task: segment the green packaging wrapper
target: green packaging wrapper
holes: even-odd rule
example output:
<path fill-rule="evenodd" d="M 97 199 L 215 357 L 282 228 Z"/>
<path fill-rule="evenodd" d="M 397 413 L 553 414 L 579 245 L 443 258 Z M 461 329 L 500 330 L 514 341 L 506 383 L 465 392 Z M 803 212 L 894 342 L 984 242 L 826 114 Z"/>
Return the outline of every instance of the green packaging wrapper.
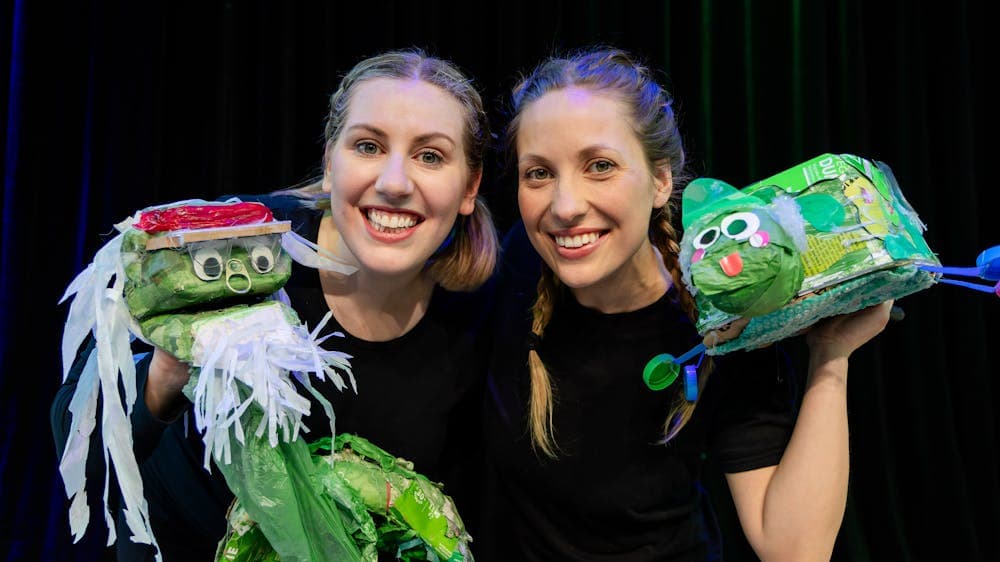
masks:
<path fill-rule="evenodd" d="M 849 154 L 824 154 L 739 190 L 717 179 L 698 178 L 685 189 L 682 211 L 684 229 L 680 257 L 684 283 L 695 296 L 699 311 L 697 330 L 706 337 L 707 353 L 713 355 L 764 345 L 791 336 L 824 317 L 849 313 L 889 299 L 897 299 L 933 285 L 939 277 L 918 267 L 941 264 L 923 238 L 924 225 L 903 195 L 890 169 L 886 164 Z M 730 325 L 747 321 L 741 333 L 714 342 L 713 338 Z"/>

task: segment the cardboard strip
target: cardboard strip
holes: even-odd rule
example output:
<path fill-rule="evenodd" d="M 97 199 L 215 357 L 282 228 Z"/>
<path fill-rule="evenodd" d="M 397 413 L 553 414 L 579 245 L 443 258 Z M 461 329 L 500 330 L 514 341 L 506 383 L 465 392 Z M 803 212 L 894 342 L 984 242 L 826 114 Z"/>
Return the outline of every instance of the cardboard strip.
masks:
<path fill-rule="evenodd" d="M 291 228 L 290 221 L 274 221 L 268 223 L 198 229 L 188 229 L 172 231 L 159 236 L 153 236 L 146 242 L 146 249 L 150 251 L 167 248 L 180 248 L 190 243 L 221 239 L 246 237 L 288 232 Z"/>

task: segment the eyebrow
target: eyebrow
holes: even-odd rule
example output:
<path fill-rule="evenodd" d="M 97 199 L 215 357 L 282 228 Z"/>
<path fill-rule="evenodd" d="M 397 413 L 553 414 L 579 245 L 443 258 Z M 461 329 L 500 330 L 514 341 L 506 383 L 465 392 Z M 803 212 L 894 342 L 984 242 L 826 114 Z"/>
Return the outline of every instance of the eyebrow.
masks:
<path fill-rule="evenodd" d="M 534 164 L 550 165 L 551 164 L 549 160 L 543 156 L 535 154 L 528 154 L 518 158 L 518 162 L 517 162 L 519 166 L 523 165 Z"/>
<path fill-rule="evenodd" d="M 620 154 L 618 150 L 608 145 L 602 144 L 595 144 L 583 148 L 576 153 L 580 161 L 585 161 L 598 156 L 601 152 L 606 151 L 612 152 L 616 155 Z M 550 159 L 538 154 L 528 154 L 518 159 L 518 165 L 531 164 L 537 163 L 547 165 L 551 164 Z"/>
<path fill-rule="evenodd" d="M 601 152 L 606 151 L 612 152 L 616 155 L 621 154 L 618 150 L 608 145 L 602 144 L 595 144 L 586 147 L 579 151 L 578 153 L 582 160 L 586 160 L 598 156 Z"/>
<path fill-rule="evenodd" d="M 416 144 L 422 144 L 427 143 L 435 139 L 441 139 L 450 143 L 454 146 L 457 146 L 457 142 L 448 135 L 442 132 L 431 132 L 417 136 L 414 140 Z M 360 123 L 349 126 L 347 131 L 358 130 L 362 130 L 367 131 L 376 136 L 382 138 L 388 137 L 387 133 L 381 129 L 372 125 L 365 123 Z"/>

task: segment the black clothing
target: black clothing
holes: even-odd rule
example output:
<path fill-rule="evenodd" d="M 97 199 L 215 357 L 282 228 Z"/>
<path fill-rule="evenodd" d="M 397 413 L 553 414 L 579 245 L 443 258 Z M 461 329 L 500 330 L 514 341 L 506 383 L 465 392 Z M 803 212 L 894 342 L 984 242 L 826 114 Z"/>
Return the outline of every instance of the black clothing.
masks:
<path fill-rule="evenodd" d="M 665 390 L 651 391 L 641 378 L 646 361 L 663 352 L 680 357 L 701 339 L 679 306 L 674 287 L 649 307 L 618 314 L 604 314 L 580 305 L 569 291 L 562 291 L 537 349 L 551 376 L 554 399 L 553 423 L 558 456 L 553 460 L 533 451 L 527 421 L 530 388 L 527 361 L 532 306 L 541 265 L 519 224 L 505 239 L 503 269 L 498 286 L 494 338 L 487 383 L 485 434 L 489 475 L 476 560 L 588 560 L 627 561 L 712 559 L 720 548 L 712 514 L 698 481 L 705 454 L 714 455 L 725 472 L 740 472 L 778 463 L 794 424 L 794 405 L 780 346 L 712 358 L 716 364 L 690 421 L 672 441 L 661 445 L 667 412 L 683 392 L 682 377 Z"/>
<path fill-rule="evenodd" d="M 483 369 L 483 328 L 491 300 L 491 283 L 474 293 L 456 293 L 436 288 L 425 316 L 408 333 L 388 342 L 367 342 L 349 335 L 332 316 L 322 334 L 345 331 L 345 337 L 329 337 L 323 347 L 349 353 L 358 391 L 338 391 L 331 382 L 312 383 L 333 403 L 337 432 L 358 434 L 391 453 L 414 462 L 414 468 L 432 480 L 445 483 L 445 492 L 452 496 L 470 530 L 474 527 L 475 497 L 468 493 L 469 464 L 477 459 L 464 445 L 478 441 L 478 399 Z M 219 469 L 206 473 L 203 467 L 204 446 L 191 418 L 187 435 L 183 419 L 166 425 L 152 417 L 143 399 L 149 359 L 138 362 L 139 398 L 132 416 L 135 444 L 153 529 L 166 561 L 211 560 L 226 529 L 225 513 L 233 498 Z M 285 289 L 302 322 L 312 330 L 329 310 L 322 291 L 318 271 L 295 263 Z M 293 230 L 309 240 L 316 241 L 322 212 L 302 207 L 300 198 L 240 196 L 242 201 L 259 201 L 271 207 L 277 220 L 291 220 Z M 68 382 L 60 389 L 50 410 L 58 449 L 61 453 L 71 421 L 68 409 L 83 362 L 78 361 Z M 152 560 L 152 548 L 128 541 L 129 533 L 121 520 L 118 531 L 119 560 Z M 308 441 L 330 434 L 323 408 L 313 400 L 311 415 L 303 421 L 312 430 L 304 436 Z M 99 509 L 102 472 L 89 472 L 91 509 Z M 92 446 L 91 458 L 102 457 Z M 300 394 L 311 398 L 311 394 L 300 388 Z"/>

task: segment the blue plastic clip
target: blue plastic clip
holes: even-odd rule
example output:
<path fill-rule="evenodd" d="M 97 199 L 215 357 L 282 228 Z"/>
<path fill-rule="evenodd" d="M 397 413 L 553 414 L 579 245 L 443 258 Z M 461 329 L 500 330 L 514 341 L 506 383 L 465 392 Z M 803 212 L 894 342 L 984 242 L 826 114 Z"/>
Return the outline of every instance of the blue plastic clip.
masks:
<path fill-rule="evenodd" d="M 697 365 L 688 365 L 684 367 L 685 374 L 684 383 L 685 399 L 690 402 L 693 402 L 697 400 L 699 391 L 698 384 L 698 380 Z"/>

